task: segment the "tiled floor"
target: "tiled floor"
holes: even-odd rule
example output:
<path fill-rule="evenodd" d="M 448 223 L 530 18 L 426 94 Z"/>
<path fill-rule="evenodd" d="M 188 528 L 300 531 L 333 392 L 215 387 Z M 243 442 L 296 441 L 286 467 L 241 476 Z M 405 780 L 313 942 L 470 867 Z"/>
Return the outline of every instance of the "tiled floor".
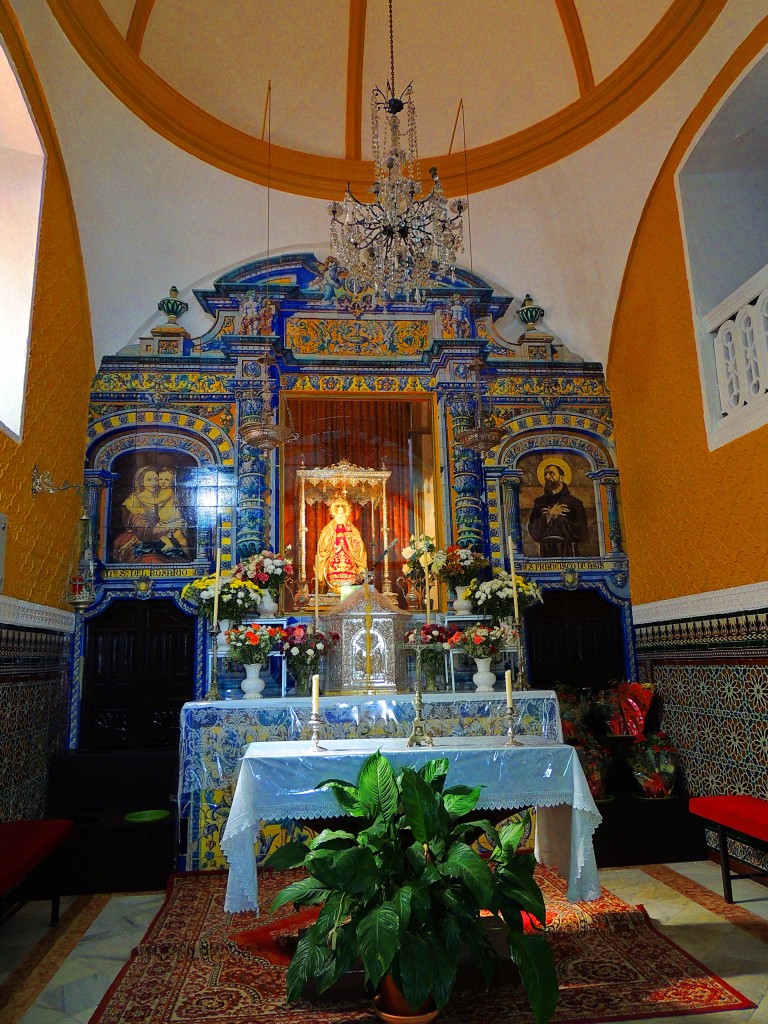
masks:
<path fill-rule="evenodd" d="M 728 908 L 721 899 L 719 868 L 707 861 L 664 867 L 603 869 L 600 874 L 602 884 L 629 903 L 641 903 L 664 933 L 757 1004 L 756 1009 L 706 1015 L 707 1024 L 768 1024 L 768 889 L 748 880 L 735 883 L 736 907 Z M 80 898 L 85 905 L 80 913 L 82 937 L 56 970 L 56 962 L 42 968 L 19 982 L 36 1000 L 28 1008 L 13 997 L 10 1004 L 0 1010 L 0 1024 L 86 1024 L 110 984 L 162 904 L 162 894 Z M 48 904 L 31 903 L 0 931 L 0 984 L 15 967 L 24 970 L 25 956 L 36 944 L 50 939 L 47 927 Z M 79 909 L 70 899 L 62 909 L 72 917 Z"/>

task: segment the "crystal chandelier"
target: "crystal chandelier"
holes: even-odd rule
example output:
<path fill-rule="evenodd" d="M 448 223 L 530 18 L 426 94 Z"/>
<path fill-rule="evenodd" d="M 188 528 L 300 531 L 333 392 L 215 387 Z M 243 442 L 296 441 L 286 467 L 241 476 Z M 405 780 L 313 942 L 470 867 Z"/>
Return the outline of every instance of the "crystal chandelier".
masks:
<path fill-rule="evenodd" d="M 488 410 L 484 405 L 480 372 L 480 363 L 477 359 L 474 364 L 475 374 L 474 419 L 472 426 L 458 433 L 454 437 L 456 444 L 475 452 L 484 457 L 506 436 L 506 432 L 503 428 L 496 426 Z"/>
<path fill-rule="evenodd" d="M 245 413 L 241 419 L 239 431 L 240 438 L 249 446 L 267 452 L 271 452 L 282 445 L 297 440 L 299 435 L 295 429 L 289 407 L 286 402 L 286 422 L 282 423 L 273 419 L 272 410 L 272 393 L 268 376 L 268 366 L 265 359 L 262 369 L 261 408 L 260 413 Z"/>
<path fill-rule="evenodd" d="M 463 250 L 463 212 L 468 206 L 463 199 L 446 200 L 436 168 L 429 169 L 433 184 L 430 192 L 423 196 L 416 133 L 416 117 L 411 83 L 398 98 L 395 89 L 392 1 L 389 0 L 390 74 L 386 94 L 378 87 L 374 88 L 371 100 L 372 146 L 376 179 L 370 190 L 376 198 L 368 204 L 358 200 L 348 188 L 342 201 L 329 203 L 328 209 L 331 219 L 330 252 L 347 271 L 358 291 L 369 288 L 380 298 L 415 292 L 429 284 L 431 274 L 442 276 L 454 272 L 457 254 Z M 407 121 L 405 149 L 401 137 L 400 115 L 405 109 Z M 384 115 L 383 138 L 380 120 L 382 111 Z"/>

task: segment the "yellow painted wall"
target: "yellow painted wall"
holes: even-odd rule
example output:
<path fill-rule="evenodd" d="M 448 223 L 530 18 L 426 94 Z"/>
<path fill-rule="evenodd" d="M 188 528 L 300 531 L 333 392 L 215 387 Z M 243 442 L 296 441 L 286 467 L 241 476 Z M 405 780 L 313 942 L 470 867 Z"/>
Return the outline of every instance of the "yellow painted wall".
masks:
<path fill-rule="evenodd" d="M 36 463 L 51 472 L 55 480 L 82 481 L 88 397 L 94 366 L 87 293 L 78 233 L 66 174 L 44 95 L 8 0 L 0 0 L 0 32 L 18 73 L 40 133 L 47 159 L 22 439 L 19 444 L 0 431 L 0 511 L 8 516 L 4 595 L 53 606 L 66 607 L 60 598 L 66 582 L 80 508 L 76 493 L 32 497 L 31 490 L 32 467 Z"/>
<path fill-rule="evenodd" d="M 607 375 L 612 395 L 633 603 L 643 603 L 765 581 L 768 576 L 768 425 L 710 453 L 707 447 L 690 299 L 685 267 L 680 221 L 673 176 L 699 128 L 748 64 L 768 42 L 768 19 L 764 20 L 735 53 L 694 110 L 672 148 L 647 203 L 630 253 L 614 325 Z"/>

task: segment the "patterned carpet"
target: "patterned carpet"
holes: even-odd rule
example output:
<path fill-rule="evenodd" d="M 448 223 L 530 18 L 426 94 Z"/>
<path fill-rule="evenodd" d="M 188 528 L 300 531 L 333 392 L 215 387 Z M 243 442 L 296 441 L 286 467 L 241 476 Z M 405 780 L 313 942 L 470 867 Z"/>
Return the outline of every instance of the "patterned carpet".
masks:
<path fill-rule="evenodd" d="M 220 872 L 181 874 L 172 879 L 167 900 L 144 939 L 103 1000 L 90 1024 L 307 1024 L 355 1024 L 374 1020 L 368 997 L 329 1004 L 305 1002 L 285 1005 L 285 934 L 294 922 L 283 921 L 277 928 L 264 928 L 265 921 L 252 915 L 226 915 L 222 908 L 227 875 Z M 563 881 L 549 871 L 537 869 L 548 907 L 547 922 L 560 977 L 560 1005 L 554 1020 L 560 1024 L 637 1019 L 748 1008 L 754 1005 L 661 935 L 652 926 L 642 908 L 631 907 L 606 890 L 597 902 L 573 905 L 565 902 Z M 447 1024 L 484 1024 L 492 1018 L 532 1022 L 525 995 L 518 986 L 500 983 L 490 993 L 474 987 L 456 991 L 439 1019 Z M 259 880 L 265 907 L 290 878 L 265 872 Z M 232 936 L 254 928 L 248 946 L 238 946 Z"/>

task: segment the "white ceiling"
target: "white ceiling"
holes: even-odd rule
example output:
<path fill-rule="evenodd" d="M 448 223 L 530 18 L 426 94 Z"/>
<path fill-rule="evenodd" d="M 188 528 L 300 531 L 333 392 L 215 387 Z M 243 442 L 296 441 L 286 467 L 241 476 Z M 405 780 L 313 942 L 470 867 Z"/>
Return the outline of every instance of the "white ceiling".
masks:
<path fill-rule="evenodd" d="M 97 79 L 70 45 L 48 7 L 39 0 L 13 0 L 50 106 L 67 168 L 80 232 L 89 291 L 96 359 L 115 352 L 160 318 L 155 305 L 174 283 L 184 296 L 229 268 L 266 254 L 266 190 L 191 156 L 149 128 Z M 541 170 L 471 197 L 473 269 L 509 295 L 533 294 L 546 310 L 546 325 L 586 359 L 605 362 L 622 277 L 637 223 L 660 167 L 680 127 L 729 55 L 768 11 L 765 0 L 730 0 L 714 25 L 675 73 L 637 110 L 597 140 Z M 286 144 L 321 153 L 338 147 L 344 119 L 343 74 L 329 71 L 347 42 L 347 4 L 337 0 L 325 3 L 247 4 L 251 18 L 233 17 L 242 0 L 156 0 L 140 55 L 162 69 L 167 79 L 222 116 L 260 135 L 266 77 L 273 81 L 272 132 Z M 421 153 L 446 151 L 459 94 L 466 93 L 468 145 L 505 134 L 544 115 L 575 94 L 573 63 L 566 59 L 562 28 L 555 38 L 551 4 L 525 0 L 438 4 L 436 0 L 396 0 L 394 13 L 414 29 L 397 37 L 398 68 L 415 79 Z M 596 78 L 611 71 L 650 29 L 669 4 L 660 1 L 577 0 Z M 325 201 L 271 191 L 271 249 L 328 252 L 328 220 Z M 104 7 L 124 34 L 134 5 L 131 0 L 103 0 Z M 366 47 L 364 81 L 372 74 L 382 85 L 387 63 Z M 368 31 L 376 35 L 386 11 L 378 0 L 368 0 Z M 194 335 L 203 331 L 208 320 L 192 309 L 183 322 Z M 530 32 L 534 11 L 543 11 L 540 31 Z M 500 26 L 511 5 L 519 16 Z M 526 115 L 519 96 L 531 101 Z"/>

